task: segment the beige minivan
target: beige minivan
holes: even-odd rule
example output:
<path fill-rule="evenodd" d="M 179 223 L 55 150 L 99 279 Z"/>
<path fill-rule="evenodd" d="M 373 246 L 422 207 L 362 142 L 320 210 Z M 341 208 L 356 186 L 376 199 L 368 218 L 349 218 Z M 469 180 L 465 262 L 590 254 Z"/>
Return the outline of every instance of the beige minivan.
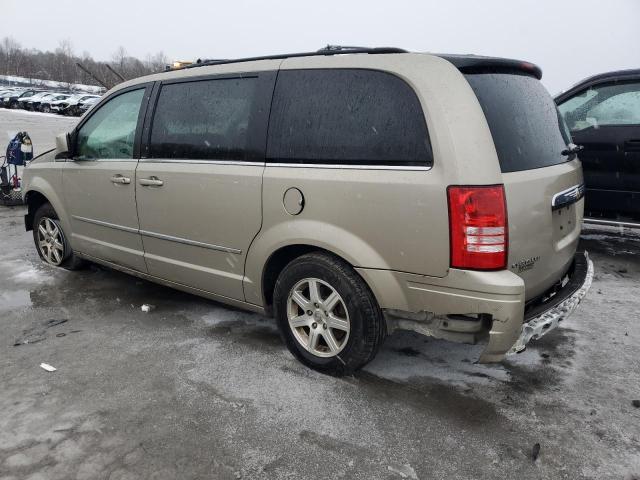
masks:
<path fill-rule="evenodd" d="M 479 360 L 494 363 L 549 331 L 574 310 L 590 286 L 594 268 L 585 253 L 576 253 L 582 220 L 584 187 L 580 162 L 553 101 L 540 82 L 541 70 L 533 64 L 499 58 L 411 53 L 402 50 L 328 47 L 317 52 L 213 62 L 131 80 L 116 87 L 86 114 L 72 132 L 57 137 L 57 149 L 34 160 L 25 171 L 26 228 L 32 231 L 39 254 L 48 264 L 74 269 L 86 260 L 222 302 L 275 317 L 287 347 L 300 361 L 317 370 L 338 375 L 353 372 L 372 359 L 388 333 L 405 328 L 452 341 L 487 344 Z"/>

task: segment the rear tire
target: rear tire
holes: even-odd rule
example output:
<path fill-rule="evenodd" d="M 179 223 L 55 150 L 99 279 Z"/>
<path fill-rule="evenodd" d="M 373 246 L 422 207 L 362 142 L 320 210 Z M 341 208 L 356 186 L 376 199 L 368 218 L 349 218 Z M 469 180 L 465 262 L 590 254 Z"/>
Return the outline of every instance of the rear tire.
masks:
<path fill-rule="evenodd" d="M 34 216 L 33 229 L 34 242 L 39 255 L 41 259 L 52 266 L 60 267 L 70 270 L 77 270 L 81 268 L 85 265 L 85 261 L 76 256 L 71 248 L 66 236 L 59 221 L 59 217 L 53 208 L 48 202 L 39 207 Z"/>
<path fill-rule="evenodd" d="M 386 334 L 386 327 L 382 312 L 374 296 L 364 281 L 349 264 L 337 257 L 323 252 L 313 252 L 299 257 L 288 264 L 279 276 L 274 289 L 274 313 L 282 336 L 290 352 L 305 365 L 326 374 L 338 376 L 352 374 L 374 358 Z"/>

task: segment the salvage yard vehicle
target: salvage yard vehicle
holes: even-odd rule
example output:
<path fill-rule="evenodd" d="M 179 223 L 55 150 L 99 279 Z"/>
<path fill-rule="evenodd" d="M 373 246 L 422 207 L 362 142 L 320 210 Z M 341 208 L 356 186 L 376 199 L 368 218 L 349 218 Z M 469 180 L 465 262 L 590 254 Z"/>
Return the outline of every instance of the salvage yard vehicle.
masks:
<path fill-rule="evenodd" d="M 81 115 L 83 114 L 92 107 L 99 102 L 100 98 L 101 97 L 96 97 L 94 98 L 90 98 L 86 100 L 78 102 L 77 106 L 76 104 L 77 115 Z"/>
<path fill-rule="evenodd" d="M 26 229 L 32 230 L 38 254 L 49 264 L 75 270 L 87 259 L 168 286 L 275 317 L 288 349 L 304 364 L 328 374 L 348 374 L 373 359 L 386 335 L 400 328 L 459 342 L 486 342 L 480 361 L 497 362 L 555 328 L 574 309 L 589 289 L 594 268 L 586 253 L 576 253 L 584 207 L 582 168 L 552 99 L 540 82 L 541 70 L 531 63 L 498 58 L 412 53 L 393 48 L 328 47 L 317 52 L 209 62 L 125 82 L 108 92 L 71 132 L 56 138 L 57 149 L 36 159 L 25 169 Z"/>
<path fill-rule="evenodd" d="M 584 148 L 579 155 L 583 165 L 586 188 L 586 198 L 585 211 L 588 216 L 617 220 L 622 219 L 640 221 L 640 69 L 604 73 L 585 79 L 556 98 L 559 110 L 570 129 L 573 142 Z"/>
<path fill-rule="evenodd" d="M 28 89 L 21 91 L 14 91 L 14 92 L 4 96 L 2 100 L 2 106 L 5 108 L 10 108 L 14 109 L 18 108 L 19 104 L 19 100 L 28 98 L 34 95 L 40 91 L 32 89 Z"/>
<path fill-rule="evenodd" d="M 27 110 L 35 110 L 37 105 L 43 100 L 51 99 L 55 94 L 51 92 L 41 91 L 29 97 L 18 99 L 18 107 Z"/>
<path fill-rule="evenodd" d="M 86 94 L 76 94 L 60 101 L 56 101 L 51 103 L 51 111 L 61 114 L 66 115 L 77 115 L 76 109 L 77 103 L 85 101 L 94 98 L 100 98 L 100 95 Z"/>
<path fill-rule="evenodd" d="M 55 94 L 55 95 L 47 99 L 42 100 L 37 107 L 38 110 L 44 113 L 48 113 L 51 112 L 51 103 L 53 102 L 62 101 L 68 99 L 72 94 Z"/>

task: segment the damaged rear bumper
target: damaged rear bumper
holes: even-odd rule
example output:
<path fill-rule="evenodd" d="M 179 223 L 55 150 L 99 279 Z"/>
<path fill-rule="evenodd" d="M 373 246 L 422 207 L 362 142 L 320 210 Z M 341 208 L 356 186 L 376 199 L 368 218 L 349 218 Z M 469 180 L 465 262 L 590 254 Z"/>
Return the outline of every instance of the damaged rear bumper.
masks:
<path fill-rule="evenodd" d="M 518 353 L 524 350 L 529 341 L 538 339 L 558 327 L 559 323 L 573 313 L 590 288 L 593 279 L 594 271 L 593 263 L 588 256 L 588 252 L 581 254 L 576 254 L 572 275 L 564 287 L 545 301 L 541 301 L 526 312 L 520 335 L 509 353 Z"/>
<path fill-rule="evenodd" d="M 488 336 L 488 341 L 479 359 L 481 363 L 502 362 L 506 354 L 522 350 L 529 340 L 538 338 L 554 329 L 560 321 L 570 315 L 588 291 L 593 277 L 593 265 L 586 253 L 576 253 L 570 269 L 560 282 L 544 295 L 529 302 L 525 302 L 525 285 L 523 279 L 509 270 L 487 272 L 450 269 L 446 277 L 439 278 L 386 270 L 356 268 L 358 272 L 371 287 L 387 318 L 387 328 L 390 332 L 399 328 L 458 342 L 474 343 Z"/>

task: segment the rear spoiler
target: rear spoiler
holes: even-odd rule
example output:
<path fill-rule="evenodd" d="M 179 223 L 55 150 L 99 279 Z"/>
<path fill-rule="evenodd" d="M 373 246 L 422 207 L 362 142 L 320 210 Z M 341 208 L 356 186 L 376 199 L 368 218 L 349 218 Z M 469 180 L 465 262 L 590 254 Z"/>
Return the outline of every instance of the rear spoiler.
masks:
<path fill-rule="evenodd" d="M 472 55 L 438 54 L 438 56 L 448 61 L 458 68 L 463 73 L 473 74 L 474 73 L 518 73 L 532 76 L 540 80 L 542 77 L 542 71 L 540 67 L 532 63 L 520 60 Z"/>

